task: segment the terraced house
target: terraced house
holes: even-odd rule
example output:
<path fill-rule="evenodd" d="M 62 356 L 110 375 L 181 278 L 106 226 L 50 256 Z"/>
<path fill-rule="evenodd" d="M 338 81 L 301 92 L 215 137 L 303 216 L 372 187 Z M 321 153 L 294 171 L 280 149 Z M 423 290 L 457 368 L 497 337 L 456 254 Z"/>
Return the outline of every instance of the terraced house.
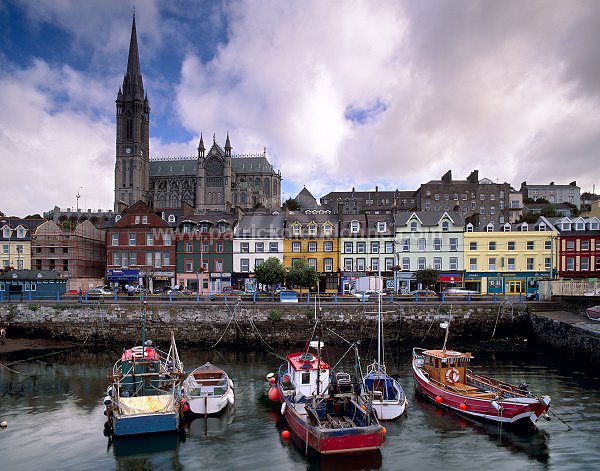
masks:
<path fill-rule="evenodd" d="M 284 216 L 279 214 L 253 214 L 242 216 L 234 231 L 233 248 L 233 266 L 234 286 L 239 289 L 252 292 L 258 288 L 253 269 L 271 257 L 277 257 L 283 264 L 284 254 Z"/>
<path fill-rule="evenodd" d="M 346 293 L 366 289 L 360 279 L 366 276 L 379 276 L 380 271 L 385 285 L 393 278 L 394 258 L 394 217 L 390 214 L 362 214 L 358 215 L 344 214 L 340 218 L 340 257 L 342 268 L 341 275 L 341 292 Z"/>
<path fill-rule="evenodd" d="M 339 281 L 339 272 L 338 217 L 325 210 L 309 210 L 303 213 L 299 212 L 290 212 L 285 215 L 284 226 L 284 244 L 283 263 L 286 268 L 290 268 L 296 260 L 305 259 L 319 274 L 319 292 L 338 293 Z"/>
<path fill-rule="evenodd" d="M 417 212 L 403 212 L 395 214 L 395 233 L 397 249 L 396 255 L 398 271 L 396 277 L 398 284 L 396 288 L 400 294 L 423 288 L 416 285 L 416 271 L 430 268 L 439 271 L 439 277 L 436 289 L 441 291 L 448 286 L 461 286 L 463 278 L 463 258 L 462 253 L 464 242 L 464 220 L 459 212 L 421 211 Z"/>
<path fill-rule="evenodd" d="M 539 279 L 553 276 L 555 259 L 553 252 L 558 234 L 546 218 L 540 217 L 535 224 L 522 223 L 518 224 L 505 223 L 499 226 L 490 223 L 482 228 L 477 228 L 468 223 L 464 235 L 465 287 L 483 293 L 507 294 L 532 293 L 537 289 Z"/>

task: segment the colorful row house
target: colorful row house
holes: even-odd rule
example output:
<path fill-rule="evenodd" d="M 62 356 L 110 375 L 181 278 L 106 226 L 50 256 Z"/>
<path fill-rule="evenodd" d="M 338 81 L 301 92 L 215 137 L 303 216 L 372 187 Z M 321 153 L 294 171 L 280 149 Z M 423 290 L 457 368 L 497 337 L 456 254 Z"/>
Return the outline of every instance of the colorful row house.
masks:
<path fill-rule="evenodd" d="M 506 294 L 535 293 L 539 279 L 552 277 L 554 270 L 556 242 L 558 234 L 546 218 L 541 217 L 535 224 L 520 223 L 516 224 L 506 223 L 498 226 L 491 223 L 480 229 L 468 223 L 464 235 L 464 255 L 465 275 L 464 286 L 468 289 L 485 294 Z"/>
<path fill-rule="evenodd" d="M 600 276 L 600 220 L 596 217 L 585 218 L 581 217 L 564 217 L 560 218 L 552 218 L 552 222 L 558 234 L 558 247 L 557 270 L 560 278 L 579 279 L 583 278 L 596 279 Z"/>
<path fill-rule="evenodd" d="M 18 270 L 27 270 L 31 268 L 31 244 L 32 236 L 38 226 L 46 221 L 42 219 L 0 218 L 0 261 L 1 259 L 0 268 L 4 269 L 11 267 Z"/>

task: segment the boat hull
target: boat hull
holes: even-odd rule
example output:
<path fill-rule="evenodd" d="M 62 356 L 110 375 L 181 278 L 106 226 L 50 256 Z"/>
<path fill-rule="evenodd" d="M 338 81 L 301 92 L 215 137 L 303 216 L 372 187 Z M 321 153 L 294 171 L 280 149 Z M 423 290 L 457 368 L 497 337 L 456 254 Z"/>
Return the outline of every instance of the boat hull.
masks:
<path fill-rule="evenodd" d="M 587 309 L 586 308 L 586 313 L 587 317 L 591 320 L 598 321 L 600 322 L 600 305 L 598 306 L 594 306 Z"/>
<path fill-rule="evenodd" d="M 184 397 L 189 406 L 189 412 L 196 415 L 215 415 L 220 413 L 230 404 L 234 404 L 234 395 L 231 389 L 228 393 L 222 396 L 204 397 L 197 396 L 192 398 L 184 393 Z"/>
<path fill-rule="evenodd" d="M 372 407 L 376 414 L 378 419 L 383 421 L 394 420 L 400 417 L 404 413 L 406 406 L 406 400 L 405 398 L 400 401 L 384 401 L 372 400 Z"/>
<path fill-rule="evenodd" d="M 428 381 L 413 361 L 413 375 L 418 392 L 441 408 L 449 410 L 476 420 L 499 423 L 516 428 L 535 429 L 537 420 L 548 411 L 550 401 L 545 402 L 534 397 L 524 397 L 505 399 L 481 399 L 459 394 L 440 388 Z"/>
<path fill-rule="evenodd" d="M 126 416 L 114 415 L 110 418 L 114 435 L 119 436 L 137 435 L 142 434 L 164 432 L 177 431 L 179 424 L 179 414 L 175 412 L 170 413 L 148 414 L 142 414 L 130 416 Z"/>

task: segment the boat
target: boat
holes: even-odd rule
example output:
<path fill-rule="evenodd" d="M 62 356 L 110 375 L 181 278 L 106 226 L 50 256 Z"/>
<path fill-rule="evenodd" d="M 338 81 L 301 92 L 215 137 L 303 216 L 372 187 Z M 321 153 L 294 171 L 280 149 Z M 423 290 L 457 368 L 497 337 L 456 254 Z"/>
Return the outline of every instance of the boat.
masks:
<path fill-rule="evenodd" d="M 378 330 L 377 353 L 377 360 L 367 366 L 367 373 L 364 378 L 365 393 L 370 396 L 371 400 L 372 406 L 379 420 L 393 420 L 399 417 L 404 413 L 407 403 L 406 395 L 399 382 L 386 372 L 383 336 L 383 326 L 381 304 L 381 296 L 379 293 L 378 298 Z"/>
<path fill-rule="evenodd" d="M 224 370 L 208 362 L 203 365 L 193 370 L 187 377 L 183 383 L 183 397 L 186 403 L 189 408 L 188 412 L 197 415 L 214 415 L 220 413 L 229 404 L 234 405 L 234 393 L 233 382 L 228 376 Z"/>
<path fill-rule="evenodd" d="M 548 412 L 551 400 L 549 396 L 538 397 L 530 392 L 526 383 L 515 385 L 472 372 L 468 367 L 473 357 L 470 352 L 465 353 L 446 349 L 450 321 L 440 324 L 446 331 L 443 349 L 433 349 L 413 348 L 412 367 L 416 390 L 439 407 L 464 415 L 472 419 L 489 422 L 517 429 L 535 429 L 538 420 L 541 416 L 549 420 Z"/>
<path fill-rule="evenodd" d="M 586 315 L 587 315 L 589 319 L 596 321 L 600 321 L 600 305 L 595 305 L 597 306 L 590 307 L 586 309 Z"/>
<path fill-rule="evenodd" d="M 104 402 L 108 424 L 115 436 L 131 436 L 150 433 L 177 431 L 179 424 L 181 396 L 181 384 L 184 374 L 183 364 L 179 358 L 174 336 L 172 331 L 169 350 L 165 352 L 155 347 L 151 340 L 145 340 L 144 333 L 145 309 L 142 318 L 142 344 L 124 350 L 108 375 L 110 384 Z"/>

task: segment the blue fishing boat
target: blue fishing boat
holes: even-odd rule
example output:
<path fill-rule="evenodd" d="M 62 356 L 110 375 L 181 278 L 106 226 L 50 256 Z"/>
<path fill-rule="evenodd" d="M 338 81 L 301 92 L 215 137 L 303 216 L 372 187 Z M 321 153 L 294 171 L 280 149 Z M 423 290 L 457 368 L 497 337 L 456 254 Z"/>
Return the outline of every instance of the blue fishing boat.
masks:
<path fill-rule="evenodd" d="M 178 431 L 182 388 L 181 384 L 184 374 L 184 367 L 179 357 L 173 333 L 171 333 L 171 341 L 169 350 L 165 352 L 153 346 L 152 341 L 144 339 L 145 311 L 142 317 L 142 344 L 124 350 L 108 375 L 110 383 L 104 402 L 108 422 L 115 436 L 135 435 L 159 432 Z"/>

